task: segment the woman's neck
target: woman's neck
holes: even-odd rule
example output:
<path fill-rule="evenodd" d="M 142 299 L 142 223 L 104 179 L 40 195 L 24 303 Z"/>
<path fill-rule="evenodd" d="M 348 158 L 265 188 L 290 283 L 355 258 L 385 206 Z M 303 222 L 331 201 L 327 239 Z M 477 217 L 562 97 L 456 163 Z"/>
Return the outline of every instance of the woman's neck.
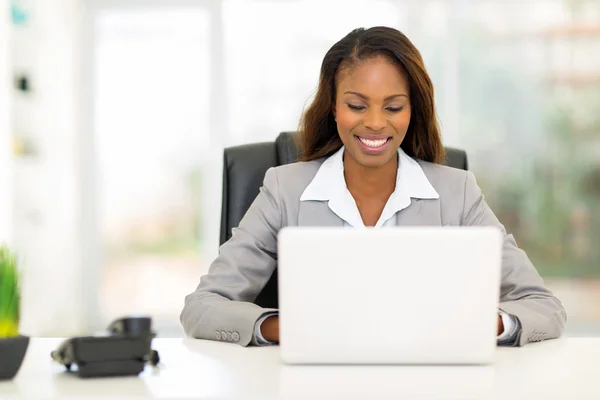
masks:
<path fill-rule="evenodd" d="M 364 167 L 356 162 L 352 157 L 344 155 L 344 175 L 347 187 L 353 196 L 368 197 L 385 197 L 386 199 L 393 193 L 395 189 L 398 167 L 398 158 L 395 157 L 383 166 L 375 168 Z"/>

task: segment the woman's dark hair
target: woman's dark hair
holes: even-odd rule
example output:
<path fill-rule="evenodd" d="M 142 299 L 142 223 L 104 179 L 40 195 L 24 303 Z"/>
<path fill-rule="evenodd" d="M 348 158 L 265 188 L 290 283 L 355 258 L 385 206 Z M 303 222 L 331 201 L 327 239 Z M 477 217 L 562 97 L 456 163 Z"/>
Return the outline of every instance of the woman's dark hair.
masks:
<path fill-rule="evenodd" d="M 411 157 L 435 163 L 444 163 L 445 151 L 441 140 L 434 102 L 434 88 L 419 52 L 405 35 L 395 29 L 387 27 L 374 27 L 369 29 L 359 28 L 354 30 L 334 45 L 326 54 L 321 66 L 319 86 L 315 98 L 305 112 L 300 124 L 300 131 L 297 137 L 298 145 L 301 150 L 299 161 L 309 161 L 331 155 L 342 146 L 332 109 L 336 100 L 336 77 L 341 68 L 347 68 L 357 63 L 379 56 L 384 56 L 399 67 L 406 75 L 410 87 L 411 119 L 406 136 L 401 145 L 402 149 Z"/>

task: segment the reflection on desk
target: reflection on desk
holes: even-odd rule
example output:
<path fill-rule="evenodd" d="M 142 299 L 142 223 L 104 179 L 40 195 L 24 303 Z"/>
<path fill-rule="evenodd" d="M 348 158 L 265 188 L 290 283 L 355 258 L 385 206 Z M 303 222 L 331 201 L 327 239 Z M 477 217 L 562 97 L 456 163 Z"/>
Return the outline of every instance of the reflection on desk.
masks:
<path fill-rule="evenodd" d="M 152 346 L 160 352 L 162 362 L 158 368 L 149 367 L 138 377 L 82 379 L 65 372 L 64 367 L 51 361 L 50 354 L 63 339 L 33 339 L 20 372 L 13 382 L 0 382 L 0 398 L 57 398 L 78 396 L 117 397 L 127 396 L 169 398 L 249 398 L 272 399 L 342 398 L 346 399 L 385 398 L 436 399 L 442 398 L 499 399 L 541 398 L 548 399 L 600 399 L 600 387 L 598 383 L 600 352 L 600 338 L 567 338 L 532 344 L 522 348 L 499 348 L 493 366 L 483 366 L 286 366 L 280 362 L 278 347 L 244 348 L 234 344 L 187 339 L 155 339 Z"/>

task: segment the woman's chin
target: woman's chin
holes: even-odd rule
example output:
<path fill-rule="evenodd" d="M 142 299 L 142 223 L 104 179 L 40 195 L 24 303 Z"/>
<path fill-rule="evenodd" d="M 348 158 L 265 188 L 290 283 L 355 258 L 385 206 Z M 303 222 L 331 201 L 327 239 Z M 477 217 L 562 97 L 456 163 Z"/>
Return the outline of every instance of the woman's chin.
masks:
<path fill-rule="evenodd" d="M 387 151 L 382 153 L 374 154 L 366 153 L 359 149 L 358 149 L 354 158 L 355 162 L 360 165 L 367 168 L 379 168 L 384 166 L 391 162 L 393 158 L 397 151 Z"/>

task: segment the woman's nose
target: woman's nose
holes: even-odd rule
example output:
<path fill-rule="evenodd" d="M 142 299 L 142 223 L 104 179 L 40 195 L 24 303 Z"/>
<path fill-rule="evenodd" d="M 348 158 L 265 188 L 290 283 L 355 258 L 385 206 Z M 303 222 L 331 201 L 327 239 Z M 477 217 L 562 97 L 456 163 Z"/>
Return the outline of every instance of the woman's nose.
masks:
<path fill-rule="evenodd" d="M 378 111 L 370 111 L 366 113 L 363 123 L 366 127 L 374 131 L 379 131 L 383 129 L 387 124 L 387 120 L 384 114 Z"/>

